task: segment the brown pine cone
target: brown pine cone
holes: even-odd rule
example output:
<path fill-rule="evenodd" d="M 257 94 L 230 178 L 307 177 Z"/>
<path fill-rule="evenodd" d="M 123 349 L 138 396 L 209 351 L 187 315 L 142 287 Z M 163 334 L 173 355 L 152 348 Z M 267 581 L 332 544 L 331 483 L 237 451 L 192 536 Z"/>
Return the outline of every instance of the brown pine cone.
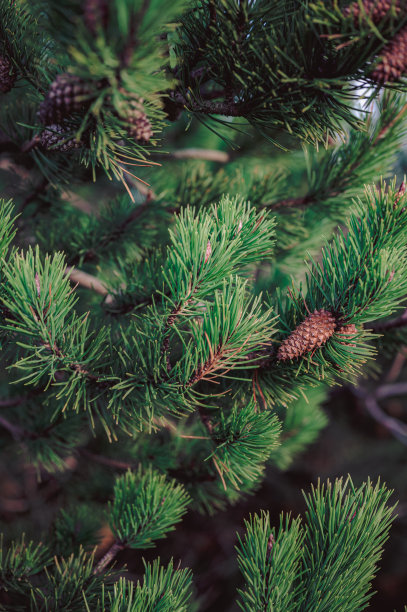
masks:
<path fill-rule="evenodd" d="M 340 339 L 340 343 L 352 347 L 356 346 L 356 344 L 351 342 L 352 338 L 357 335 L 357 327 L 353 324 L 346 324 L 342 325 L 336 329 L 335 334 L 341 337 Z"/>
<path fill-rule="evenodd" d="M 347 17 L 353 15 L 355 27 L 358 27 L 361 21 L 366 20 L 367 17 L 372 20 L 374 24 L 379 24 L 382 19 L 386 16 L 391 8 L 394 7 L 395 12 L 400 12 L 400 0 L 365 0 L 362 2 L 364 10 L 361 9 L 360 4 L 356 1 L 344 9 L 344 13 Z"/>
<path fill-rule="evenodd" d="M 128 125 L 128 135 L 138 141 L 147 144 L 153 135 L 152 126 L 145 112 L 144 113 L 143 99 L 134 97 L 128 104 L 125 112 L 121 117 Z"/>
<path fill-rule="evenodd" d="M 90 100 L 92 89 L 89 85 L 79 77 L 66 73 L 60 73 L 52 83 L 46 97 L 41 104 L 39 109 L 38 116 L 41 122 L 46 125 L 55 122 L 59 122 L 64 119 L 67 115 L 83 110 L 90 104 Z"/>
<path fill-rule="evenodd" d="M 376 82 L 380 84 L 398 81 L 402 75 L 407 72 L 407 27 L 405 27 L 396 34 L 396 35 L 383 49 L 379 63 L 376 66 L 372 73 L 372 77 Z"/>
<path fill-rule="evenodd" d="M 62 125 L 58 124 L 52 124 L 45 128 L 40 135 L 40 145 L 47 150 L 53 150 L 63 152 L 80 147 L 81 143 L 74 138 L 67 138 L 66 131 Z"/>
<path fill-rule="evenodd" d="M 85 23 L 87 27 L 92 33 L 92 34 L 96 34 L 98 27 L 106 28 L 109 18 L 109 4 L 108 0 L 85 0 L 84 11 L 84 17 Z"/>
<path fill-rule="evenodd" d="M 0 92 L 5 93 L 9 92 L 13 87 L 15 83 L 16 79 L 16 75 L 13 69 L 11 61 L 6 57 L 0 55 Z"/>
<path fill-rule="evenodd" d="M 336 322 L 335 318 L 331 312 L 321 309 L 312 313 L 283 341 L 278 349 L 277 355 L 277 359 L 283 361 L 290 359 L 294 359 L 323 345 L 334 333 L 336 326 Z"/>

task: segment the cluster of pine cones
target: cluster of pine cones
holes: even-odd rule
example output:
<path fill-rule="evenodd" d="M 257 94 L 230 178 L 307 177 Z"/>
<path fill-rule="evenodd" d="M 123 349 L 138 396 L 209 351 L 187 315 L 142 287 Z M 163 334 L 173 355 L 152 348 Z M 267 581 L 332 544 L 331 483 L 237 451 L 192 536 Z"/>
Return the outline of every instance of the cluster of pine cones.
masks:
<path fill-rule="evenodd" d="M 371 74 L 374 81 L 381 84 L 399 81 L 402 76 L 407 72 L 407 25 L 399 31 L 389 43 L 385 45 L 381 53 L 379 60 Z M 399 16 L 403 6 L 403 0 L 363 0 L 361 4 L 357 1 L 354 2 L 344 10 L 346 16 L 353 16 L 354 24 L 356 28 L 363 24 L 367 18 L 377 25 L 388 15 L 392 9 L 394 16 Z"/>
<path fill-rule="evenodd" d="M 64 152 L 76 147 L 80 144 L 74 139 L 67 139 L 64 124 L 66 117 L 75 113 L 83 113 L 87 110 L 97 94 L 97 89 L 79 77 L 68 73 L 62 73 L 57 76 L 50 86 L 47 94 L 40 106 L 38 113 L 38 118 L 46 127 L 40 137 L 41 144 L 44 148 L 62 151 Z M 144 110 L 143 100 L 133 96 L 128 103 L 126 110 L 126 116 L 121 117 L 127 126 L 128 135 L 139 142 L 147 144 L 153 135 L 151 124 Z"/>
<path fill-rule="evenodd" d="M 71 149 L 80 147 L 81 143 L 77 139 L 70 137 L 68 128 L 65 122 L 70 115 L 77 113 L 84 114 L 97 95 L 98 84 L 92 84 L 77 76 L 69 73 L 60 73 L 52 82 L 44 99 L 40 105 L 37 115 L 39 120 L 45 127 L 39 136 L 38 142 L 43 148 L 65 152 Z M 119 117 L 127 127 L 128 136 L 143 144 L 148 144 L 153 134 L 151 123 L 144 110 L 143 99 L 129 96 L 129 101 L 123 112 Z M 85 0 L 83 9 L 85 25 L 95 35 L 99 28 L 106 28 L 109 17 L 109 0 Z M 14 87 L 16 75 L 11 62 L 8 58 L 0 55 L 0 93 L 7 93 Z"/>
<path fill-rule="evenodd" d="M 79 77 L 68 73 L 63 73 L 58 75 L 51 84 L 47 94 L 40 106 L 38 114 L 39 120 L 47 127 L 40 136 L 40 143 L 45 148 L 64 151 L 80 146 L 77 140 L 66 137 L 66 131 L 64 127 L 64 119 L 68 116 L 75 113 L 85 113 L 96 96 L 99 84 L 89 84 Z M 143 100 L 135 97 L 131 98 L 126 108 L 125 116 L 119 116 L 126 123 L 128 136 L 145 145 L 149 142 L 153 134 L 151 124 L 144 110 Z M 98 30 L 106 28 L 109 20 L 109 0 L 85 0 L 83 8 L 84 22 L 91 33 L 96 34 Z"/>
<path fill-rule="evenodd" d="M 277 360 L 284 361 L 297 358 L 315 350 L 325 344 L 334 333 L 341 338 L 340 342 L 349 346 L 355 346 L 351 343 L 351 339 L 357 334 L 357 330 L 354 324 L 338 324 L 334 315 L 329 310 L 321 309 L 309 314 L 307 318 L 294 329 L 291 333 L 280 345 L 277 352 Z"/>

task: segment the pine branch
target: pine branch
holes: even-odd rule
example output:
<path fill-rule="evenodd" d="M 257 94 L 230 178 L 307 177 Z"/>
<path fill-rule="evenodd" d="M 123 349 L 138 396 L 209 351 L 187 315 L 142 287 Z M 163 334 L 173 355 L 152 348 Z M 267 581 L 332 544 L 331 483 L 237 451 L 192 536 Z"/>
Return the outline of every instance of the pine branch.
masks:
<path fill-rule="evenodd" d="M 20 441 L 26 438 L 30 438 L 34 437 L 33 432 L 29 432 L 25 429 L 17 425 L 12 423 L 4 417 L 0 415 L 0 426 L 7 430 L 12 436 L 16 441 Z"/>
<path fill-rule="evenodd" d="M 125 548 L 125 545 L 117 541 L 115 541 L 108 550 L 98 562 L 94 568 L 93 572 L 95 575 L 103 573 L 107 567 L 115 558 L 119 552 Z"/>
<path fill-rule="evenodd" d="M 26 197 L 18 208 L 16 213 L 19 214 L 23 212 L 27 206 L 46 190 L 49 185 L 49 181 L 47 178 L 43 178 L 36 188 L 29 194 Z"/>
<path fill-rule="evenodd" d="M 388 321 L 381 322 L 373 324 L 365 325 L 375 333 L 380 333 L 395 329 L 401 328 L 407 325 L 407 308 L 401 315 Z"/>
<path fill-rule="evenodd" d="M 370 114 L 366 123 L 366 135 L 361 135 L 351 131 L 346 142 L 330 152 L 326 152 L 322 165 L 320 159 L 316 159 L 315 168 L 310 168 L 310 175 L 314 177 L 315 188 L 311 185 L 309 191 L 303 196 L 284 199 L 276 202 L 270 201 L 262 204 L 262 208 L 267 208 L 271 210 L 281 210 L 313 205 L 321 201 L 327 201 L 343 194 L 356 182 L 360 189 L 360 182 L 367 183 L 366 179 L 361 182 L 357 170 L 363 171 L 365 165 L 374 164 L 376 152 L 382 147 L 387 147 L 386 137 L 392 130 L 397 141 L 404 134 L 403 124 L 407 111 L 407 104 L 400 106 L 399 100 L 386 94 L 380 102 L 381 106 L 379 118 L 375 121 Z M 355 155 L 353 151 L 357 137 L 360 141 L 356 151 L 356 157 L 352 163 L 348 163 Z M 333 169 L 332 178 L 328 174 L 330 170 L 330 158 L 332 158 Z M 393 104 L 395 112 L 389 112 Z M 337 171 L 344 164 L 342 172 Z M 397 145 L 395 142 L 392 153 Z"/>
<path fill-rule="evenodd" d="M 171 151 L 167 154 L 155 154 L 154 158 L 182 160 L 198 160 L 222 163 L 226 163 L 231 161 L 231 154 L 225 151 L 196 148 L 185 148 L 187 149 L 182 149 Z"/>
<path fill-rule="evenodd" d="M 380 395 L 380 387 L 375 393 L 370 393 L 360 387 L 356 387 L 351 390 L 358 398 L 362 400 L 365 409 L 372 418 L 383 427 L 390 432 L 390 434 L 402 443 L 407 446 L 407 425 L 398 419 L 390 416 L 380 407 L 377 400 L 387 396 Z M 406 391 L 405 386 L 403 386 L 403 391 Z"/>
<path fill-rule="evenodd" d="M 79 448 L 78 451 L 80 455 L 84 456 L 84 457 L 102 465 L 104 465 L 113 469 L 124 470 L 134 470 L 138 468 L 140 464 L 135 464 L 133 463 L 120 461 L 112 458 L 101 455 L 96 454 L 90 451 L 85 448 Z"/>
<path fill-rule="evenodd" d="M 244 117 L 247 112 L 247 105 L 242 102 L 230 102 L 225 99 L 225 101 L 214 102 L 201 100 L 188 99 L 184 101 L 184 106 L 190 111 L 198 114 L 221 115 L 228 117 Z"/>
<path fill-rule="evenodd" d="M 75 283 L 75 286 L 79 285 L 87 289 L 91 289 L 100 295 L 105 297 L 108 296 L 108 290 L 98 278 L 90 274 L 72 267 L 68 266 L 64 272 L 71 282 Z M 107 299 L 108 303 L 112 300 Z"/>
<path fill-rule="evenodd" d="M 0 400 L 0 407 L 5 407 L 3 408 L 16 406 L 26 401 L 26 400 L 28 396 L 26 395 L 24 396 L 18 396 Z"/>
<path fill-rule="evenodd" d="M 393 383 L 389 384 L 383 384 L 376 388 L 375 393 L 375 397 L 378 399 L 382 399 L 393 396 L 398 395 L 403 395 L 407 393 L 407 383 Z"/>

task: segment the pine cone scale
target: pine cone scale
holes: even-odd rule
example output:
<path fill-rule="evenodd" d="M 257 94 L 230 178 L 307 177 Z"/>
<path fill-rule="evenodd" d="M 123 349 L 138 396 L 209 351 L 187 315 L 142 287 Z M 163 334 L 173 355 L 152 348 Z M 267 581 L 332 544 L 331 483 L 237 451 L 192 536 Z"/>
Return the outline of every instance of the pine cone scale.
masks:
<path fill-rule="evenodd" d="M 399 81 L 402 75 L 406 73 L 407 69 L 407 27 L 405 27 L 384 47 L 380 61 L 376 66 L 372 73 L 372 77 L 376 82 L 380 84 Z"/>
<path fill-rule="evenodd" d="M 354 2 L 349 6 L 345 8 L 344 13 L 347 16 L 353 16 L 355 28 L 356 26 L 357 28 L 361 21 L 369 19 L 375 24 L 379 24 L 381 20 L 385 18 L 389 11 L 393 8 L 397 14 L 400 10 L 400 0 L 365 0 L 362 2 L 363 8 L 362 10 L 358 1 Z"/>

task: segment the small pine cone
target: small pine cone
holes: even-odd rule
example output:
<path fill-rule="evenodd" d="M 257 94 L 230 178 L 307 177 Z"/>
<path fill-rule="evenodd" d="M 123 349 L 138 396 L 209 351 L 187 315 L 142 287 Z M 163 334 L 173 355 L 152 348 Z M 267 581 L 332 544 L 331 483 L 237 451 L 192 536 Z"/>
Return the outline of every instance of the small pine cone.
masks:
<path fill-rule="evenodd" d="M 373 79 L 380 84 L 398 81 L 403 74 L 407 71 L 407 26 L 397 33 L 397 35 L 384 47 L 380 61 L 376 66 L 372 74 Z"/>
<path fill-rule="evenodd" d="M 144 110 L 143 103 L 143 99 L 134 99 L 130 101 L 126 116 L 122 118 L 128 125 L 128 135 L 138 141 L 147 144 L 153 135 L 152 126 Z"/>
<path fill-rule="evenodd" d="M 357 335 L 357 327 L 353 324 L 346 324 L 340 326 L 337 330 L 336 328 L 335 334 L 341 337 L 340 343 L 348 346 L 355 347 L 356 344 L 349 341 L 353 339 L 352 338 Z"/>
<path fill-rule="evenodd" d="M 82 144 L 73 138 L 67 138 L 65 129 L 62 125 L 56 124 L 52 124 L 45 128 L 40 135 L 40 144 L 44 149 L 65 152 L 72 149 L 79 148 Z"/>
<path fill-rule="evenodd" d="M 281 344 L 277 353 L 277 359 L 283 361 L 299 357 L 323 345 L 333 335 L 336 326 L 336 322 L 335 318 L 331 312 L 322 309 L 309 315 Z"/>
<path fill-rule="evenodd" d="M 108 0 L 85 0 L 84 11 L 84 17 L 85 23 L 87 27 L 92 33 L 92 34 L 96 34 L 98 27 L 106 28 L 109 18 L 109 4 Z"/>
<path fill-rule="evenodd" d="M 46 97 L 41 104 L 39 109 L 38 116 L 41 122 L 46 125 L 53 122 L 59 122 L 65 118 L 69 114 L 83 110 L 90 102 L 91 87 L 79 77 L 66 73 L 60 73 L 52 83 Z"/>
<path fill-rule="evenodd" d="M 400 12 L 400 0 L 364 0 L 362 3 L 365 10 L 362 10 L 358 1 L 353 2 L 352 4 L 345 8 L 344 12 L 345 16 L 353 16 L 355 28 L 359 26 L 361 20 L 365 20 L 367 16 L 375 24 L 379 24 L 381 20 L 385 18 L 385 17 L 393 6 L 396 12 Z"/>
<path fill-rule="evenodd" d="M 13 87 L 15 83 L 16 79 L 16 75 L 13 70 L 11 61 L 6 57 L 0 55 L 0 92 L 5 93 L 9 92 Z"/>

